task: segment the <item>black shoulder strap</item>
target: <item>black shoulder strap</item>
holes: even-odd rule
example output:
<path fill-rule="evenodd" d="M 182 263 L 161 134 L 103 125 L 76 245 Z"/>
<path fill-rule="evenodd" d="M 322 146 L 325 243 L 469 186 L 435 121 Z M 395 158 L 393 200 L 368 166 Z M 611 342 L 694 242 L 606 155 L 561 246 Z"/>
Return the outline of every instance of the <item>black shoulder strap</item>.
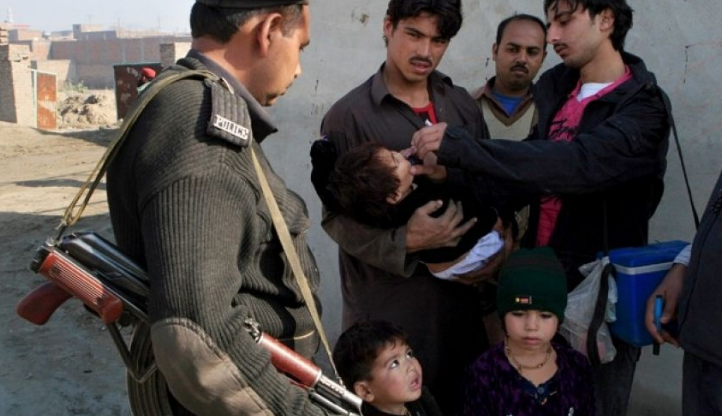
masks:
<path fill-rule="evenodd" d="M 616 277 L 616 271 L 614 267 L 611 263 L 606 263 L 604 267 L 602 274 L 598 296 L 596 302 L 593 317 L 588 329 L 587 344 L 587 354 L 592 366 L 597 366 L 601 364 L 599 353 L 597 346 L 597 333 L 603 322 L 606 308 L 609 287 L 608 276 Z M 679 141 L 670 101 L 666 94 L 660 88 L 659 93 L 660 93 L 675 141 L 691 207 L 695 228 L 699 227 L 699 217 L 695 206 L 683 157 L 682 149 Z M 603 203 L 603 243 L 604 257 L 608 262 L 609 252 L 607 212 L 606 198 Z"/>
<path fill-rule="evenodd" d="M 591 365 L 594 367 L 601 365 L 601 358 L 599 354 L 597 339 L 598 332 L 604 320 L 606 308 L 609 289 L 609 276 L 616 278 L 616 270 L 613 265 L 609 261 L 607 253 L 602 261 L 606 263 L 603 267 L 598 294 L 595 304 L 593 317 L 589 325 L 587 336 L 587 355 Z"/>
<path fill-rule="evenodd" d="M 660 92 L 664 105 L 668 115 L 669 121 L 675 141 L 676 146 L 679 157 L 685 183 L 691 207 L 696 230 L 699 226 L 699 217 L 694 202 L 686 168 L 683 157 L 682 149 L 678 137 L 676 126 L 672 112 L 671 104 L 666 94 L 660 90 Z"/>

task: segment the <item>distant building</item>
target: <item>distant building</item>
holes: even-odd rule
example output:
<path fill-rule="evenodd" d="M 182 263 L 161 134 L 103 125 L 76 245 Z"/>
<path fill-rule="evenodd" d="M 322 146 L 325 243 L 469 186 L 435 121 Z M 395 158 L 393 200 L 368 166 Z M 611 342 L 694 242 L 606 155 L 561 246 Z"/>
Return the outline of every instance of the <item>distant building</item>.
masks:
<path fill-rule="evenodd" d="M 107 29 L 98 25 L 74 24 L 71 31 L 65 31 L 48 33 L 13 24 L 7 28 L 7 43 L 28 46 L 33 68 L 39 70 L 58 74 L 58 81 L 60 85 L 67 83 L 77 84 L 81 83 L 90 88 L 113 88 L 114 82 L 113 66 L 118 64 L 155 63 L 161 62 L 160 44 L 187 44 L 191 40 L 189 34 L 173 35 L 152 30 L 140 31 L 133 31 L 122 29 Z"/>

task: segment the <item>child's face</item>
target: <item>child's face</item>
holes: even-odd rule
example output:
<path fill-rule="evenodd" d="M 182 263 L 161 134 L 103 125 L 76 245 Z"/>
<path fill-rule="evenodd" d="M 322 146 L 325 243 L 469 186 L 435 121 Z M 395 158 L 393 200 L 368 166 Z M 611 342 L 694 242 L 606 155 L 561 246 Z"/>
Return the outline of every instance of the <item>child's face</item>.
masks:
<path fill-rule="evenodd" d="M 548 344 L 554 336 L 558 328 L 559 321 L 556 315 L 550 312 L 535 310 L 518 310 L 506 313 L 504 320 L 509 341 L 522 348 L 527 350 L 546 349 Z"/>
<path fill-rule="evenodd" d="M 399 186 L 394 197 L 390 197 L 387 201 L 391 204 L 395 204 L 399 202 L 411 192 L 414 178 L 410 171 L 411 164 L 401 153 L 389 150 L 382 150 L 381 157 L 384 161 L 394 169 L 395 176 L 399 179 Z"/>
<path fill-rule="evenodd" d="M 419 399 L 422 391 L 422 369 L 411 348 L 405 343 L 397 341 L 393 344 L 389 344 L 381 350 L 374 363 L 371 373 L 371 379 L 362 382 L 367 393 L 361 397 L 378 409 L 388 413 L 397 414 L 403 414 L 405 404 Z"/>

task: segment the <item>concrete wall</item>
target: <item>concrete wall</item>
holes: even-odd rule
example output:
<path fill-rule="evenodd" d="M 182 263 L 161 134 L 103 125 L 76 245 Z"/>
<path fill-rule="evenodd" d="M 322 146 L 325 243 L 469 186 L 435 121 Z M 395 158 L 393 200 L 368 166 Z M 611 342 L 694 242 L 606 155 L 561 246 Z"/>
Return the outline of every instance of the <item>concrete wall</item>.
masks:
<path fill-rule="evenodd" d="M 324 320 L 332 340 L 338 335 L 340 324 L 340 293 L 338 283 L 336 246 L 319 227 L 321 206 L 310 182 L 309 144 L 317 137 L 321 119 L 332 103 L 374 73 L 386 57 L 382 38 L 382 22 L 387 4 L 387 0 L 317 0 L 312 3 L 312 42 L 302 55 L 303 73 L 291 89 L 270 111 L 279 121 L 281 131 L 263 143 L 275 168 L 286 180 L 290 188 L 300 193 L 307 202 L 313 224 L 309 240 L 322 272 L 322 302 L 326 311 Z M 643 57 L 671 98 L 698 208 L 702 210 L 721 167 L 722 143 L 719 139 L 722 87 L 719 81 L 719 70 L 722 66 L 722 32 L 717 21 L 722 14 L 722 2 L 714 0 L 629 0 L 635 11 L 635 26 L 628 37 L 627 50 Z M 497 22 L 515 12 L 525 12 L 542 16 L 542 0 L 465 1 L 465 23 L 457 37 L 453 40 L 440 68 L 458 84 L 470 88 L 477 87 L 494 73 L 491 51 Z M 667 190 L 660 206 L 652 221 L 651 239 L 691 238 L 694 231 L 676 152 L 671 145 L 669 153 L 669 168 L 666 176 Z M 545 68 L 560 62 L 551 49 Z"/>
<path fill-rule="evenodd" d="M 29 47 L 25 45 L 0 45 L 0 120 L 30 126 L 35 126 L 32 87 L 32 77 L 30 67 L 30 54 Z"/>

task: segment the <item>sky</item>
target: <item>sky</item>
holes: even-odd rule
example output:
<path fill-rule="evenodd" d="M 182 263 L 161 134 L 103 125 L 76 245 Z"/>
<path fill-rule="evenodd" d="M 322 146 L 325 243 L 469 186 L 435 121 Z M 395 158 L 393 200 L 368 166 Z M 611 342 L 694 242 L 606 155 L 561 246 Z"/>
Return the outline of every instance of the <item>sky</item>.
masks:
<path fill-rule="evenodd" d="M 15 24 L 29 25 L 33 29 L 49 31 L 71 30 L 73 24 L 86 24 L 101 25 L 112 29 L 119 25 L 125 29 L 134 30 L 161 29 L 162 31 L 188 33 L 189 29 L 188 16 L 194 0 L 0 0 L 0 22 L 6 22 L 8 18 L 8 10 L 10 10 Z"/>

